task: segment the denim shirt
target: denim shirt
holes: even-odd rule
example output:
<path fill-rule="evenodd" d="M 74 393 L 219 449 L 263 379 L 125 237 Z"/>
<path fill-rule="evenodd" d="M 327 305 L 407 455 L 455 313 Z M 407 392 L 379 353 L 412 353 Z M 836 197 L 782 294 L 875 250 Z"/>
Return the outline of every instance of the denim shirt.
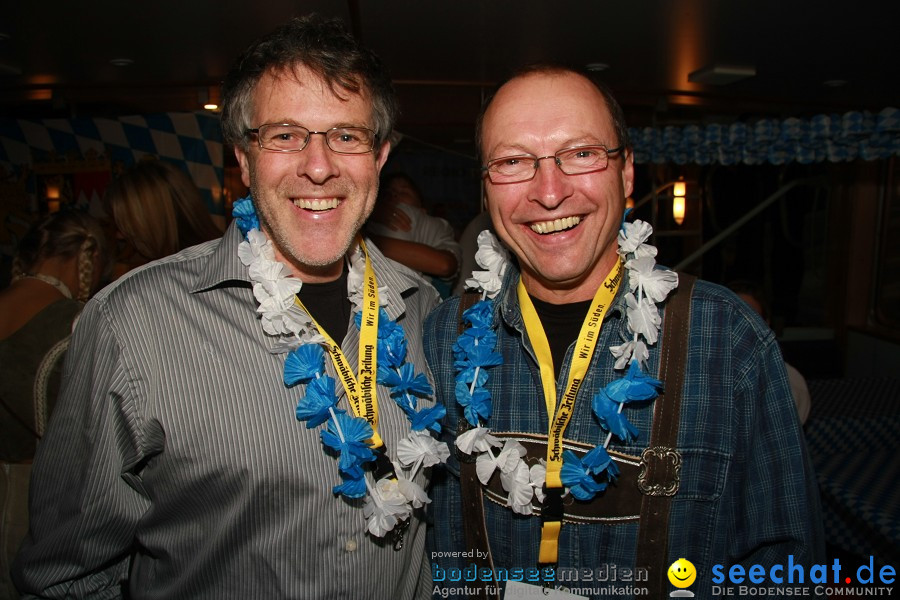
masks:
<path fill-rule="evenodd" d="M 771 329 L 727 289 L 699 280 L 694 287 L 677 447 L 683 459 L 679 489 L 671 503 L 668 538 L 670 562 L 684 556 L 696 566 L 697 580 L 690 588 L 698 598 L 712 597 L 712 569 L 715 564 L 744 566 L 786 564 L 790 554 L 794 564 L 824 564 L 824 546 L 818 494 L 779 349 Z M 493 414 L 487 426 L 493 431 L 546 434 L 548 421 L 537 361 L 525 331 L 516 293 L 519 272 L 511 264 L 494 304 L 494 323 L 504 364 L 489 369 L 487 387 L 493 399 Z M 595 524 L 564 524 L 560 534 L 558 569 L 592 570 L 596 581 L 606 576 L 606 584 L 641 586 L 624 580 L 622 574 L 634 569 L 639 523 L 633 521 Z M 622 376 L 608 347 L 629 339 L 625 309 L 626 277 L 603 323 L 596 348 L 564 438 L 597 446 L 607 437 L 591 411 L 591 397 L 614 378 Z M 436 476 L 430 507 L 433 525 L 428 546 L 436 586 L 454 587 L 455 583 L 438 580 L 449 569 L 469 566 L 470 558 L 446 558 L 447 552 L 467 550 L 462 523 L 458 461 L 453 455 L 443 476 Z M 453 342 L 457 338 L 459 297 L 444 302 L 428 316 L 425 326 L 425 353 L 436 382 L 437 399 L 447 407 L 443 436 L 452 449 L 461 412 L 454 396 Z M 541 533 L 541 518 L 515 515 L 510 509 L 484 498 L 485 516 L 494 569 L 536 567 Z M 614 439 L 608 448 L 639 459 L 650 435 L 654 403 L 635 408 L 627 404 L 623 412 L 640 433 L 634 442 L 625 445 Z M 562 398 L 575 343 L 570 345 L 557 384 L 557 395 Z M 658 374 L 660 343 L 651 346 L 647 372 Z M 615 597 L 631 597 L 627 588 L 618 590 Z"/>

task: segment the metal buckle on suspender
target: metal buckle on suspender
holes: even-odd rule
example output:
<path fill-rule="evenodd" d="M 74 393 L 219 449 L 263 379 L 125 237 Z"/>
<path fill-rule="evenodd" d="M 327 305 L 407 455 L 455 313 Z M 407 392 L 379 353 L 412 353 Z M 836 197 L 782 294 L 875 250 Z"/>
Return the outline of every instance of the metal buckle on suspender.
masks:
<path fill-rule="evenodd" d="M 645 495 L 654 496 L 674 496 L 678 491 L 680 484 L 680 475 L 682 463 L 682 456 L 676 449 L 663 446 L 652 446 L 647 448 L 642 452 L 639 476 L 637 482 L 638 489 Z"/>

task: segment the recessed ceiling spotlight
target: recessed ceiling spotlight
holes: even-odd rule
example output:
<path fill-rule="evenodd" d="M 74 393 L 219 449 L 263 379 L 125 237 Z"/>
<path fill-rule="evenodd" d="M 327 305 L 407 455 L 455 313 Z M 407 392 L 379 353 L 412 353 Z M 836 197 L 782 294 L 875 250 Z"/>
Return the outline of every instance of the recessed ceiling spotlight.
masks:
<path fill-rule="evenodd" d="M 688 82 L 712 85 L 722 86 L 756 76 L 756 67 L 748 65 L 737 65 L 713 64 L 689 73 L 688 78 Z"/>
<path fill-rule="evenodd" d="M 118 67 L 124 67 L 132 65 L 134 62 L 134 60 L 129 58 L 115 58 L 110 60 L 111 64 Z"/>
<path fill-rule="evenodd" d="M 833 88 L 845 86 L 848 82 L 846 80 L 838 79 L 830 79 L 832 80 L 827 80 L 823 82 L 824 86 Z"/>
<path fill-rule="evenodd" d="M 601 72 L 609 69 L 610 65 L 606 63 L 598 62 L 594 62 L 588 63 L 585 66 L 588 71 L 595 72 Z"/>

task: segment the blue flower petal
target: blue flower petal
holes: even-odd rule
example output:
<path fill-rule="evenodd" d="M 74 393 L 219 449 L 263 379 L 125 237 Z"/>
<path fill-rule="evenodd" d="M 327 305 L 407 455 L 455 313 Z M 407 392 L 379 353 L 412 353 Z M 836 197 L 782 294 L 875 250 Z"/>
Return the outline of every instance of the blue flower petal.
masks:
<path fill-rule="evenodd" d="M 474 327 L 465 330 L 457 339 L 455 343 L 456 347 L 460 352 L 465 353 L 469 352 L 475 347 L 485 347 L 493 349 L 497 342 L 497 336 L 494 330 Z"/>
<path fill-rule="evenodd" d="M 483 300 L 478 302 L 462 313 L 463 321 L 475 327 L 490 328 L 492 324 L 493 312 L 493 302 L 489 300 Z"/>
<path fill-rule="evenodd" d="M 477 372 L 477 381 L 476 386 L 483 386 L 487 381 L 489 376 L 485 369 L 473 367 L 466 362 L 456 361 L 453 366 L 457 369 L 456 381 L 471 384 L 476 377 L 476 370 Z"/>
<path fill-rule="evenodd" d="M 403 365 L 399 368 L 399 372 L 395 371 L 382 373 L 379 367 L 379 375 L 384 374 L 380 382 L 391 388 L 391 396 L 396 398 L 408 394 L 421 397 L 428 397 L 433 394 L 433 390 L 426 377 L 422 374 L 415 375 L 414 366 L 408 363 Z"/>
<path fill-rule="evenodd" d="M 366 486 L 364 476 L 356 477 L 351 477 L 341 472 L 341 477 L 345 481 L 341 484 L 333 487 L 333 494 L 340 494 L 346 497 L 355 499 L 364 497 L 366 493 Z"/>
<path fill-rule="evenodd" d="M 364 419 L 348 415 L 344 413 L 336 413 L 335 418 L 329 421 L 326 429 L 320 431 L 321 440 L 327 447 L 340 453 L 338 469 L 342 472 L 349 472 L 362 463 L 375 460 L 375 454 L 366 442 L 374 434 L 371 425 Z M 338 425 L 343 437 L 343 442 L 338 432 Z"/>
<path fill-rule="evenodd" d="M 498 353 L 494 352 L 491 348 L 485 345 L 481 345 L 471 349 L 467 354 L 468 359 L 472 365 L 484 368 L 502 364 L 502 356 Z"/>
<path fill-rule="evenodd" d="M 384 364 L 389 367 L 396 368 L 402 365 L 406 361 L 407 349 L 407 342 L 405 337 L 400 337 L 392 336 L 384 339 L 379 339 L 377 348 L 379 364 Z"/>
<path fill-rule="evenodd" d="M 312 381 L 307 385 L 305 395 L 299 400 L 296 410 L 296 419 L 307 422 L 306 428 L 313 428 L 327 421 L 331 416 L 330 409 L 335 407 L 338 399 L 335 393 L 335 380 L 329 376 L 322 376 Z"/>
<path fill-rule="evenodd" d="M 373 436 L 373 430 L 371 426 L 365 419 L 344 414 L 345 415 L 338 415 L 337 421 L 346 440 L 354 442 L 364 442 Z"/>
<path fill-rule="evenodd" d="M 284 366 L 284 375 L 283 377 L 285 385 L 290 386 L 315 378 L 317 374 L 324 372 L 325 366 L 324 360 L 325 356 L 324 350 L 317 344 L 304 344 L 288 354 Z"/>
<path fill-rule="evenodd" d="M 470 395 L 469 386 L 458 381 L 455 388 L 455 393 L 457 401 L 464 409 L 464 415 L 468 422 L 474 426 L 478 425 L 480 419 L 488 420 L 492 411 L 492 404 L 490 394 L 486 389 L 476 387 L 474 391 Z"/>
<path fill-rule="evenodd" d="M 411 423 L 411 430 L 418 431 L 428 429 L 437 433 L 441 432 L 440 420 L 446 415 L 446 408 L 441 404 L 425 408 L 417 412 L 408 413 Z"/>
<path fill-rule="evenodd" d="M 662 382 L 644 373 L 640 368 L 638 361 L 631 361 L 627 374 L 623 378 L 612 381 L 607 386 L 607 393 L 611 399 L 621 403 L 649 400 L 655 398 L 662 387 Z"/>
<path fill-rule="evenodd" d="M 586 470 L 596 476 L 598 476 L 607 471 L 612 464 L 617 473 L 619 469 L 615 466 L 607 451 L 602 445 L 598 445 L 588 452 L 582 459 L 582 463 Z"/>
<path fill-rule="evenodd" d="M 620 440 L 627 443 L 636 439 L 640 432 L 627 420 L 623 413 L 618 412 L 619 404 L 606 393 L 607 388 L 603 388 L 596 394 L 592 400 L 592 408 L 601 426 L 605 430 L 610 431 Z"/>
<path fill-rule="evenodd" d="M 593 476 L 585 467 L 582 462 L 570 449 L 563 452 L 563 465 L 561 469 L 560 476 L 562 483 L 569 489 L 571 494 L 578 500 L 586 501 L 591 499 L 598 493 L 604 490 L 608 485 L 604 482 L 598 482 Z"/>
<path fill-rule="evenodd" d="M 391 319 L 383 307 L 379 307 L 379 321 L 378 336 L 384 338 L 388 337 L 403 336 L 404 332 L 402 325 Z"/>
<path fill-rule="evenodd" d="M 257 214 L 250 195 L 249 195 L 233 203 L 232 214 L 242 234 L 246 237 L 247 233 L 252 229 L 259 229 L 259 223 Z"/>

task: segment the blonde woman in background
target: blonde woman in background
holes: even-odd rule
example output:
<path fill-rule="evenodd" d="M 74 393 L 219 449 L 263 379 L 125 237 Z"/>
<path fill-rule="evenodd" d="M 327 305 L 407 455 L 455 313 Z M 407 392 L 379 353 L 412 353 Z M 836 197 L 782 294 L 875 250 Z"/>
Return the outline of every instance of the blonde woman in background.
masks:
<path fill-rule="evenodd" d="M 215 224 L 202 199 L 198 189 L 186 172 L 173 164 L 157 160 L 149 160 L 138 163 L 112 182 L 106 192 L 106 203 L 118 232 L 118 236 L 126 245 L 120 250 L 114 274 L 116 278 L 133 268 L 174 253 L 189 246 L 220 237 L 223 231 Z"/>
<path fill-rule="evenodd" d="M 106 238 L 100 223 L 82 212 L 70 211 L 49 216 L 33 226 L 20 242 L 13 264 L 12 283 L 0 292 L 0 441 L 0 585 L 0 599 L 16 597 L 9 578 L 9 565 L 28 527 L 27 508 L 28 484 L 32 459 L 57 395 L 62 372 L 62 358 L 67 348 L 75 320 L 85 302 L 98 287 L 103 278 L 105 260 L 108 255 Z"/>

